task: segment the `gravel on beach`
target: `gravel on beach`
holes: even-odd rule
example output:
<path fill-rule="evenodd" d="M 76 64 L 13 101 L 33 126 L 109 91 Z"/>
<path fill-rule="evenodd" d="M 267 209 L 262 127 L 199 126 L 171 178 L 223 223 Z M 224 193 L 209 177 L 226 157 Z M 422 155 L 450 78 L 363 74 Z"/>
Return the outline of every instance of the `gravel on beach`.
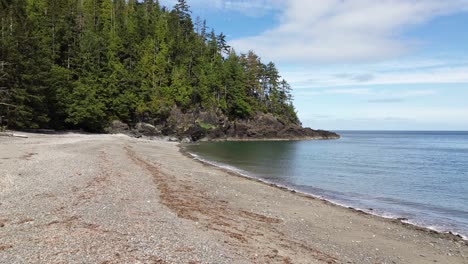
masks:
<path fill-rule="evenodd" d="M 452 235 L 435 233 L 429 230 L 343 208 L 323 201 L 247 179 L 194 160 L 182 154 L 177 143 L 136 139 L 121 135 L 103 135 L 65 134 L 51 135 L 22 133 L 29 138 L 0 137 L 0 263 L 279 263 L 468 263 L 468 243 Z"/>

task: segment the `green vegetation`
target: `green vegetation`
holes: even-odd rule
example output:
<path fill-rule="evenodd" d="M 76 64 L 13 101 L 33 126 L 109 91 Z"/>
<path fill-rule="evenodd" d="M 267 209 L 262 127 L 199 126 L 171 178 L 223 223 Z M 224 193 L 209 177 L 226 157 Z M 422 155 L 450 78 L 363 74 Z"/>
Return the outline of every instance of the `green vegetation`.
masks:
<path fill-rule="evenodd" d="M 172 10 L 161 7 L 157 0 L 0 0 L 0 113 L 12 128 L 51 128 L 56 129 L 81 128 L 90 131 L 101 131 L 113 120 L 120 120 L 131 125 L 143 120 L 165 120 L 171 108 L 176 106 L 184 112 L 196 110 L 210 111 L 228 116 L 231 120 L 253 118 L 257 112 L 270 113 L 287 122 L 299 123 L 292 102 L 289 85 L 281 77 L 273 63 L 263 64 L 258 56 L 253 52 L 237 55 L 233 49 L 226 44 L 225 35 L 207 31 L 206 22 L 199 19 L 193 21 L 186 1 L 179 0 Z M 207 130 L 211 127 L 206 124 L 202 124 Z"/>
<path fill-rule="evenodd" d="M 216 126 L 215 125 L 203 122 L 198 122 L 198 124 L 202 129 L 207 130 L 216 129 Z"/>

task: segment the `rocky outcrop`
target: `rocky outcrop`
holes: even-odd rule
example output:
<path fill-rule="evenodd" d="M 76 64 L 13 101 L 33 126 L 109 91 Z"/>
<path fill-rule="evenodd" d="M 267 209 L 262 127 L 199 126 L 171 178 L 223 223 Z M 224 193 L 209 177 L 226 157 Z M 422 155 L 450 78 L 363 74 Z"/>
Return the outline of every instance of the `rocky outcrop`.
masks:
<path fill-rule="evenodd" d="M 210 141 L 237 140 L 241 141 L 256 140 L 296 140 L 319 139 L 338 139 L 339 135 L 333 132 L 303 128 L 300 124 L 288 123 L 281 120 L 271 114 L 257 113 L 253 118 L 246 120 L 230 120 L 225 116 L 221 114 L 213 112 L 194 112 L 184 113 L 175 107 L 171 109 L 169 116 L 163 121 L 153 121 L 155 124 L 143 123 L 137 123 L 131 128 L 127 125 L 119 121 L 114 121 L 108 129 L 108 133 L 122 133 L 137 137 L 158 137 L 165 138 L 172 141 L 176 140 L 185 142 L 198 141 Z"/>
<path fill-rule="evenodd" d="M 161 135 L 161 131 L 159 129 L 152 125 L 147 123 L 137 123 L 135 127 L 136 132 L 143 135 L 148 136 L 156 136 Z"/>
<path fill-rule="evenodd" d="M 271 114 L 257 114 L 255 118 L 251 120 L 233 121 L 226 130 L 224 139 L 231 140 L 291 140 L 314 139 L 338 139 L 339 135 L 335 133 L 321 130 L 315 130 L 308 128 L 303 128 L 301 125 L 288 123 L 283 122 Z M 220 138 L 212 137 L 215 139 L 223 139 L 223 137 L 218 137 Z"/>

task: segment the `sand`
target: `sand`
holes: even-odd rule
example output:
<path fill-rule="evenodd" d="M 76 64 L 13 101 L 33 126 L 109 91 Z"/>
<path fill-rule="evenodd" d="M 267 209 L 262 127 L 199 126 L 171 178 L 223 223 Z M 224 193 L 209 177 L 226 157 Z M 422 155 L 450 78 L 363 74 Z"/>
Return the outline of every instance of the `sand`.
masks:
<path fill-rule="evenodd" d="M 120 135 L 92 135 L 70 134 L 52 135 L 26 134 L 28 138 L 0 137 L 0 263 L 468 263 L 468 244 L 456 236 L 438 233 L 399 222 L 361 213 L 317 199 L 271 186 L 198 162 L 183 154 L 176 143 L 135 139 Z"/>

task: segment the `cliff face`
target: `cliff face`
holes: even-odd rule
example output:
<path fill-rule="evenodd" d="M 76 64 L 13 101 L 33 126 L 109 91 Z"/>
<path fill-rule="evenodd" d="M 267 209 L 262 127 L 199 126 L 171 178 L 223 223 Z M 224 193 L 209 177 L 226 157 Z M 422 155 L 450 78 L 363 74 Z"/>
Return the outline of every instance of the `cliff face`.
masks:
<path fill-rule="evenodd" d="M 177 141 L 189 142 L 198 141 L 210 141 L 237 140 L 241 141 L 256 140 L 296 140 L 319 139 L 340 139 L 339 135 L 333 132 L 304 128 L 298 124 L 288 123 L 281 120 L 271 114 L 257 113 L 254 117 L 247 120 L 230 120 L 223 115 L 212 112 L 196 112 L 182 113 L 178 108 L 173 108 L 166 120 L 146 120 L 131 127 L 118 121 L 114 121 L 111 126 L 106 131 L 110 133 L 122 133 L 137 137 L 168 137 L 172 140 Z"/>

